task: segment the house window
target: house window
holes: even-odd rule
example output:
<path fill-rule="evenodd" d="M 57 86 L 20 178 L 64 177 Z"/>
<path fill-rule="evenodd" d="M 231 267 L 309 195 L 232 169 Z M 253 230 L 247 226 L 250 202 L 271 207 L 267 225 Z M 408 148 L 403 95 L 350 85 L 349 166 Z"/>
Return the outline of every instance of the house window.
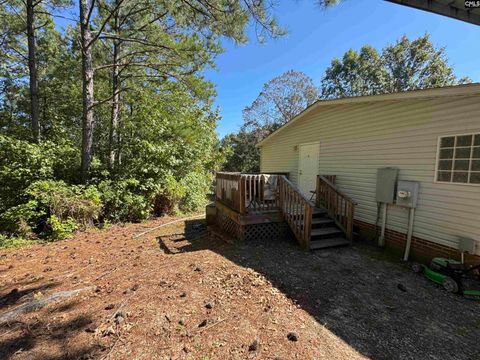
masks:
<path fill-rule="evenodd" d="M 440 137 L 438 145 L 437 166 L 436 181 L 444 183 L 480 184 L 480 133 L 472 134 Z"/>

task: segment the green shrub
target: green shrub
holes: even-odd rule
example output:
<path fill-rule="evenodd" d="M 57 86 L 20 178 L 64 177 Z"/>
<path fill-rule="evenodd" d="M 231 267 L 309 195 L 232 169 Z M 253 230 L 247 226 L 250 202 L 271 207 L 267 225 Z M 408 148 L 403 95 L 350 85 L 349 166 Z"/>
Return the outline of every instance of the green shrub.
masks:
<path fill-rule="evenodd" d="M 0 215 L 0 222 L 3 231 L 19 235 L 25 235 L 25 224 L 35 233 L 44 237 L 55 239 L 59 239 L 79 228 L 85 228 L 93 224 L 99 217 L 102 207 L 100 194 L 96 188 L 92 186 L 67 185 L 62 181 L 45 180 L 34 182 L 25 191 L 26 202 L 16 206 L 12 207 Z"/>
<path fill-rule="evenodd" d="M 184 197 L 186 192 L 184 186 L 180 182 L 176 181 L 172 175 L 167 175 L 163 180 L 163 184 L 162 188 L 158 190 L 154 197 L 154 215 L 159 216 L 166 214 L 174 214 L 178 212 L 178 207 L 180 200 Z"/>
<path fill-rule="evenodd" d="M 9 237 L 5 235 L 0 234 L 0 248 L 14 248 L 21 247 L 34 244 L 36 242 L 31 240 L 22 238 L 23 237 Z"/>
<path fill-rule="evenodd" d="M 161 216 L 165 214 L 177 213 L 178 211 L 185 212 L 189 212 L 197 210 L 206 203 L 206 194 L 210 185 L 210 177 L 202 173 L 191 173 L 183 177 L 181 181 L 177 181 L 171 174 L 166 175 L 156 181 L 152 178 L 140 180 L 133 178 L 115 181 L 109 180 L 102 181 L 98 184 L 98 188 L 101 194 L 104 207 L 103 211 L 104 219 L 114 222 L 125 222 L 129 221 L 134 222 L 138 222 L 146 219 L 151 215 Z"/>
<path fill-rule="evenodd" d="M 0 213 L 11 207 L 22 203 L 25 198 L 25 189 L 35 181 L 39 180 L 52 178 L 54 173 L 53 167 L 54 161 L 54 155 L 52 151 L 45 146 L 41 146 L 6 136 L 0 135 L 0 185 Z"/>
<path fill-rule="evenodd" d="M 38 208 L 38 203 L 34 200 L 30 200 L 25 203 L 10 208 L 0 215 L 0 229 L 5 232 L 19 236 L 29 237 L 32 232 L 32 228 L 36 228 L 40 219 L 44 218 L 47 214 L 43 210 Z"/>
<path fill-rule="evenodd" d="M 68 185 L 61 181 L 40 181 L 32 184 L 26 191 L 30 198 L 37 203 L 37 207 L 40 211 L 49 215 L 54 215 L 63 222 L 70 218 L 74 220 L 77 224 L 84 228 L 92 224 L 99 216 L 102 208 L 101 195 L 97 189 L 93 186 Z"/>
<path fill-rule="evenodd" d="M 191 173 L 184 177 L 180 182 L 185 190 L 184 196 L 181 198 L 179 206 L 181 211 L 186 212 L 192 212 L 197 210 L 206 205 L 207 199 L 206 195 L 210 189 L 211 182 L 211 176 L 204 173 L 194 172 L 196 173 Z"/>
<path fill-rule="evenodd" d="M 152 207 L 152 202 L 149 198 L 146 189 L 142 187 L 139 181 L 135 179 L 120 180 L 122 181 L 113 182 L 110 180 L 102 181 L 98 186 L 104 206 L 104 215 L 105 219 L 115 222 L 121 221 L 124 222 L 128 221 L 137 222 L 147 219 L 151 213 Z"/>
<path fill-rule="evenodd" d="M 61 240 L 66 238 L 75 231 L 78 227 L 74 220 L 70 217 L 67 219 L 62 221 L 54 215 L 51 215 L 47 221 L 47 225 L 50 229 L 50 234 L 49 238 L 52 240 Z"/>
<path fill-rule="evenodd" d="M 12 207 L 26 202 L 28 195 L 25 190 L 35 182 L 41 180 L 48 180 L 53 178 L 71 180 L 78 178 L 76 171 L 72 170 L 78 168 L 77 163 L 78 152 L 71 146 L 64 144 L 57 144 L 47 141 L 42 142 L 42 144 L 33 144 L 23 140 L 19 140 L 5 135 L 0 135 L 0 185 L 0 213 L 1 213 Z"/>

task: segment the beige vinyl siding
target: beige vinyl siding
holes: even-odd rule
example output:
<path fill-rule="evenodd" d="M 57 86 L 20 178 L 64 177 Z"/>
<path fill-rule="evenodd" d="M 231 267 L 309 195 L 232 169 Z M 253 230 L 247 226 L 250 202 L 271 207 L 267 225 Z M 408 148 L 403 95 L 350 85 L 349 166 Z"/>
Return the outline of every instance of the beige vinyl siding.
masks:
<path fill-rule="evenodd" d="M 337 174 L 337 184 L 340 189 L 357 201 L 356 218 L 371 223 L 375 223 L 377 210 L 375 199 L 376 175 L 377 168 L 390 166 L 399 168 L 399 179 L 420 181 L 419 201 L 414 223 L 414 236 L 457 248 L 459 236 L 470 237 L 480 241 L 480 186 L 434 183 L 438 136 L 480 132 L 480 95 L 469 96 L 451 96 L 442 98 L 393 100 L 367 103 L 335 104 L 320 106 L 309 112 L 284 129 L 265 141 L 261 148 L 261 170 L 266 172 L 279 171 L 288 171 L 295 183 L 298 176 L 298 144 L 320 141 L 319 174 Z M 406 233 L 408 210 L 392 205 L 389 209 L 387 228 Z M 480 255 L 480 242 L 476 250 Z"/>

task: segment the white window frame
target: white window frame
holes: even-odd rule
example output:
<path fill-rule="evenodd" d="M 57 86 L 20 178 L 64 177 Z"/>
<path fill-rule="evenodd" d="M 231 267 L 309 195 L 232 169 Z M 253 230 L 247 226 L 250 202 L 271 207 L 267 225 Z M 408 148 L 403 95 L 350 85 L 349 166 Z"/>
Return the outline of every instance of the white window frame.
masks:
<path fill-rule="evenodd" d="M 462 136 L 468 135 L 472 135 L 472 143 L 470 146 L 471 149 L 469 158 L 463 158 L 460 160 L 469 160 L 469 169 L 462 172 L 468 172 L 468 182 L 472 173 L 472 172 L 480 174 L 479 170 L 472 171 L 472 160 L 480 160 L 480 158 L 473 158 L 473 149 L 480 146 L 474 144 L 475 136 L 480 135 L 480 131 L 477 132 L 473 132 L 457 134 L 449 134 L 438 136 L 437 141 L 437 149 L 435 162 L 434 183 L 442 184 L 459 185 L 476 186 L 480 186 L 480 183 L 470 183 L 456 182 L 452 181 L 453 177 L 455 161 L 455 156 L 457 147 L 456 145 L 457 137 Z M 451 181 L 441 181 L 437 180 L 439 171 L 443 171 L 438 169 L 440 160 L 441 140 L 450 137 L 455 137 L 455 142 L 453 147 L 447 147 L 447 149 L 453 149 L 452 166 L 451 173 Z"/>

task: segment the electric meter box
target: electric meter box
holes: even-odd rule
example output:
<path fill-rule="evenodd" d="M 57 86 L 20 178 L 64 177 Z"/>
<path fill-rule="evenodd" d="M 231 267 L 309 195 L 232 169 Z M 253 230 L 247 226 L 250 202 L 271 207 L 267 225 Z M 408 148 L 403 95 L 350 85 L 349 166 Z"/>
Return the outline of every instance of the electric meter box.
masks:
<path fill-rule="evenodd" d="M 395 188 L 397 180 L 398 172 L 398 168 L 387 167 L 385 168 L 379 168 L 377 171 L 376 194 L 376 202 L 386 203 L 389 204 L 393 204 L 395 197 Z"/>
<path fill-rule="evenodd" d="M 406 181 L 400 180 L 397 185 L 397 189 L 396 204 L 400 206 L 411 208 L 415 208 L 417 207 L 419 188 L 420 183 L 415 181 Z"/>
<path fill-rule="evenodd" d="M 476 243 L 475 240 L 468 238 L 460 238 L 459 241 L 459 251 L 462 252 L 466 252 L 470 254 L 475 254 L 476 247 Z"/>

